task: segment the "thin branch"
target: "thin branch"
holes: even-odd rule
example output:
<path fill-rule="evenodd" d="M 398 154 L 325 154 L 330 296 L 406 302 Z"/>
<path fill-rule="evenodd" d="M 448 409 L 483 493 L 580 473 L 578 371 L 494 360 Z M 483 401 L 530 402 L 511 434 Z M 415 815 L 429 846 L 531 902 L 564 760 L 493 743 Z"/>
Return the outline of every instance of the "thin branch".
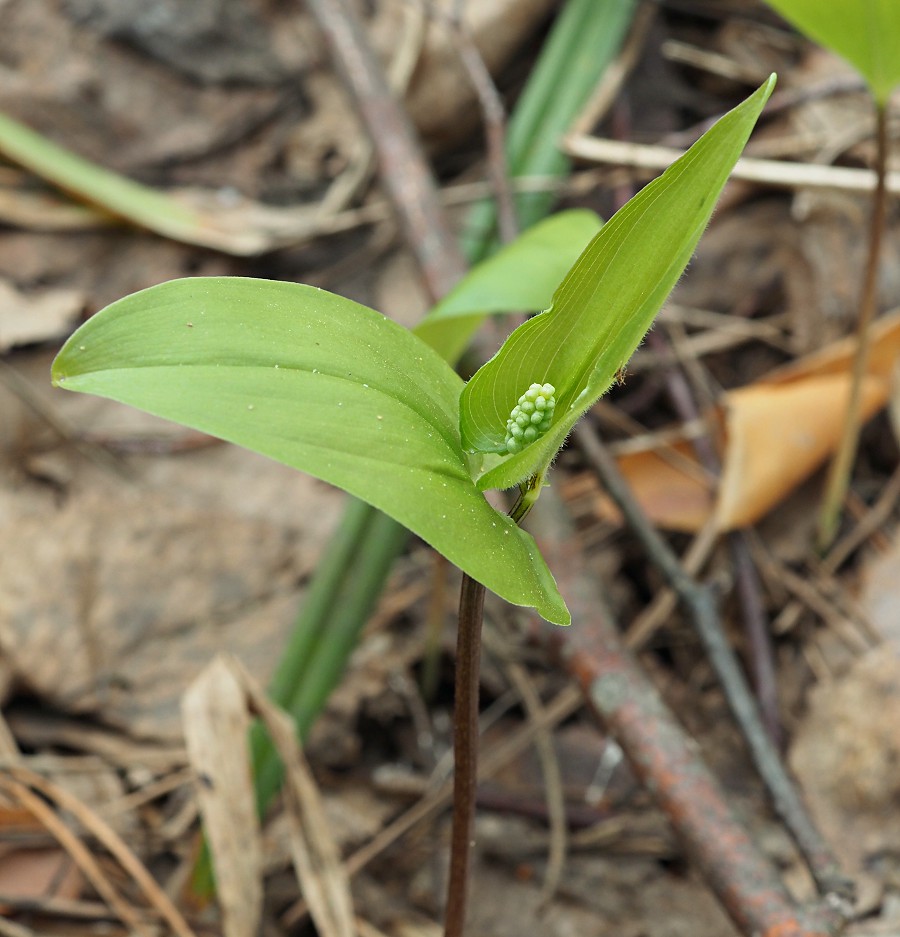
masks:
<path fill-rule="evenodd" d="M 383 71 L 374 54 L 355 12 L 345 0 L 308 0 L 308 5 L 327 41 L 336 66 L 348 87 L 376 150 L 381 181 L 396 212 L 407 244 L 415 254 L 430 293 L 436 299 L 444 295 L 465 271 L 465 262 L 442 210 L 434 177 L 424 159 L 407 117 L 388 87 Z"/>
<path fill-rule="evenodd" d="M 534 526 L 542 550 L 554 569 L 578 626 L 562 630 L 546 625 L 541 632 L 546 643 L 558 652 L 568 671 L 577 679 L 595 709 L 628 758 L 630 764 L 670 820 L 690 856 L 698 863 L 709 885 L 744 935 L 790 935 L 794 937 L 818 937 L 840 933 L 845 917 L 827 900 L 816 909 L 815 920 L 807 920 L 788 897 L 774 867 L 763 857 L 733 813 L 723 792 L 698 756 L 696 746 L 671 715 L 661 698 L 622 645 L 594 571 L 586 568 L 564 509 L 551 488 L 540 501 Z"/>
<path fill-rule="evenodd" d="M 554 746 L 551 732 L 547 729 L 535 734 L 535 749 L 539 760 L 544 783 L 546 811 L 550 834 L 547 866 L 541 893 L 540 908 L 545 908 L 555 895 L 564 871 L 568 845 L 567 821 L 562 777 L 558 758 Z M 544 707 L 539 695 L 525 667 L 511 660 L 505 668 L 509 677 L 521 699 L 529 719 L 534 720 L 539 719 Z"/>
<path fill-rule="evenodd" d="M 872 170 L 743 157 L 736 163 L 731 175 L 732 179 L 792 189 L 832 190 L 856 193 L 874 191 L 877 185 L 876 173 Z M 682 150 L 656 145 L 648 145 L 582 135 L 569 135 L 563 142 L 563 149 L 570 157 L 597 164 L 622 166 L 656 173 L 666 168 L 683 154 Z M 887 191 L 893 195 L 900 194 L 900 171 L 887 173 Z"/>
<path fill-rule="evenodd" d="M 871 326 L 877 310 L 878 286 L 878 273 L 887 212 L 887 153 L 888 149 L 887 106 L 879 103 L 876 116 L 876 183 L 870 227 L 867 262 L 865 268 L 857 329 L 857 346 L 852 368 L 850 393 L 840 445 L 830 467 L 825 495 L 819 520 L 818 545 L 823 551 L 830 546 L 836 535 L 841 507 L 847 491 L 857 451 L 861 427 L 862 386 L 868 364 L 871 340 Z"/>
<path fill-rule="evenodd" d="M 459 55 L 479 102 L 484 124 L 488 175 L 497 204 L 498 227 L 501 241 L 507 243 L 514 239 L 519 231 L 514 198 L 508 170 L 506 150 L 506 112 L 498 90 L 466 24 L 461 4 L 457 4 L 451 20 L 451 28 L 456 39 Z"/>
<path fill-rule="evenodd" d="M 543 710 L 537 718 L 528 722 L 505 739 L 481 753 L 481 777 L 490 777 L 533 745 L 536 733 L 557 725 L 583 707 L 584 702 L 581 690 L 573 685 L 566 685 Z M 442 811 L 452 800 L 452 781 L 447 781 L 437 789 L 430 792 L 347 858 L 345 865 L 350 876 L 354 876 L 409 831 Z M 286 928 L 294 927 L 304 918 L 308 910 L 304 900 L 300 899 L 282 916 L 281 923 Z"/>
<path fill-rule="evenodd" d="M 748 642 L 751 672 L 764 723 L 773 743 L 779 748 L 782 736 L 774 658 L 768 623 L 764 612 L 759 579 L 744 532 L 730 531 L 727 538 L 732 557 L 745 634 Z M 692 422 L 700 418 L 699 408 L 685 374 L 673 366 L 667 373 L 667 386 L 675 407 L 683 421 Z M 720 477 L 721 463 L 708 435 L 693 439 L 692 444 L 699 460 L 711 475 Z M 647 343 L 666 348 L 666 342 L 658 332 L 651 332 Z M 729 686 L 724 686 L 726 693 L 730 692 Z"/>
<path fill-rule="evenodd" d="M 620 93 L 628 77 L 640 58 L 650 29 L 657 15 L 657 4 L 653 2 L 643 2 L 634 14 L 629 32 L 616 57 L 605 70 L 587 102 L 570 126 L 569 133 L 575 136 L 589 133 L 606 115 Z"/>
<path fill-rule="evenodd" d="M 726 692 L 729 705 L 746 739 L 758 771 L 769 792 L 775 809 L 792 835 L 822 894 L 847 898 L 853 894 L 852 884 L 842 873 L 835 857 L 815 827 L 761 721 L 754 701 L 732 649 L 724 638 L 718 619 L 715 597 L 711 589 L 698 583 L 686 574 L 675 555 L 639 507 L 613 459 L 599 440 L 585 425 L 575 429 L 576 439 L 610 495 L 641 542 L 647 554 L 679 596 L 690 615 L 711 664 Z"/>

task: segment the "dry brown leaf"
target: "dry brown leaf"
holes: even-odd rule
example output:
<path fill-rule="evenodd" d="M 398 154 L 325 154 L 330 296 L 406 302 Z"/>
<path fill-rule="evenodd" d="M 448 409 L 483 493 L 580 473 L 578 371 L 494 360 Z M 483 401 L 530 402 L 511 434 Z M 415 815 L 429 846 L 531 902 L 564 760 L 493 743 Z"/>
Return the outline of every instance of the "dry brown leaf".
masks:
<path fill-rule="evenodd" d="M 55 289 L 25 294 L 4 280 L 0 280 L 0 354 L 18 346 L 58 339 L 68 334 L 85 305 L 84 295 L 79 290 L 65 289 Z"/>
<path fill-rule="evenodd" d="M 783 385 L 753 385 L 726 395 L 724 404 L 726 424 L 726 450 L 716 507 L 716 523 L 720 530 L 730 530 L 751 524 L 766 514 L 817 468 L 836 449 L 842 434 L 850 388 L 848 376 L 816 377 Z M 864 420 L 874 415 L 885 403 L 884 384 L 875 377 L 863 382 L 861 415 Z"/>
<path fill-rule="evenodd" d="M 259 914 L 255 883 L 248 897 L 245 890 L 250 878 L 261 883 L 262 865 L 259 830 L 255 818 L 255 802 L 250 781 L 248 748 L 245 738 L 250 713 L 261 718 L 285 767 L 285 805 L 290 828 L 290 846 L 300 886 L 318 932 L 324 937 L 356 937 L 349 881 L 328 823 L 324 803 L 298 741 L 292 720 L 270 701 L 241 662 L 231 654 L 219 654 L 184 696 L 185 733 L 193 765 L 198 772 L 201 807 L 209 834 L 228 937 L 239 937 L 254 933 Z M 241 902 L 252 904 L 253 917 L 237 906 Z M 242 850 L 254 853 L 250 858 L 239 855 Z"/>
<path fill-rule="evenodd" d="M 263 863 L 260 828 L 255 802 L 248 739 L 250 721 L 244 689 L 226 658 L 218 655 L 201 673 L 187 690 L 182 701 L 185 738 L 191 763 L 199 780 L 197 794 L 217 881 L 217 894 L 222 910 L 225 937 L 253 937 L 259 929 L 263 897 Z"/>
<path fill-rule="evenodd" d="M 291 850 L 300 886 L 318 932 L 324 937 L 355 937 L 356 932 L 348 877 L 327 821 L 324 803 L 297 738 L 292 720 L 271 702 L 236 658 L 228 656 L 225 661 L 233 676 L 239 681 L 255 713 L 263 722 L 285 767 L 285 804 L 291 827 Z"/>
<path fill-rule="evenodd" d="M 84 883 L 83 875 L 63 850 L 57 847 L 45 848 L 17 848 L 0 855 L 0 894 L 8 899 L 33 899 L 37 902 L 45 898 L 66 899 L 75 899 L 80 896 Z M 0 903 L 0 914 L 12 913 L 12 906 Z"/>
<path fill-rule="evenodd" d="M 663 528 L 697 532 L 713 515 L 718 529 L 723 532 L 756 522 L 786 497 L 830 456 L 840 439 L 849 388 L 854 339 L 844 339 L 773 372 L 750 386 L 726 393 L 715 415 L 721 421 L 724 450 L 721 480 L 716 496 L 706 487 L 698 470 L 688 473 L 666 454 L 673 449 L 692 460 L 690 445 L 683 443 L 620 457 L 619 465 L 648 516 Z M 873 329 L 872 351 L 862 396 L 862 416 L 866 420 L 879 411 L 888 401 L 894 365 L 900 356 L 900 310 L 880 319 Z M 599 508 L 605 516 L 615 516 L 604 501 Z"/>
<path fill-rule="evenodd" d="M 133 737 L 181 741 L 180 700 L 185 689 L 219 650 L 234 651 L 262 684 L 268 680 L 296 613 L 302 586 L 340 512 L 344 495 L 312 478 L 238 448 L 221 445 L 168 458 L 151 455 L 128 457 L 129 479 L 89 463 L 72 447 L 45 450 L 49 435 L 33 412 L 0 382 L 0 515 L 5 529 L 15 532 L 16 550 L 7 550 L 0 565 L 0 699 L 20 685 L 62 713 L 91 712 L 98 722 L 123 729 Z M 49 354 L 21 355 L 15 366 L 35 396 L 72 428 L 114 440 L 157 441 L 165 452 L 173 427 L 117 404 L 53 390 L 48 382 Z M 34 444 L 47 466 L 52 456 L 64 499 L 22 472 L 7 469 L 23 448 Z"/>
<path fill-rule="evenodd" d="M 715 505 L 714 482 L 707 482 L 695 459 L 691 445 L 687 441 L 670 444 L 663 450 L 653 449 L 627 454 L 618 458 L 619 467 L 647 515 L 662 526 L 673 530 L 698 531 L 712 514 Z M 604 516 L 621 522 L 621 516 L 610 500 L 604 496 L 599 502 L 598 511 Z M 679 467 L 677 461 L 668 457 L 673 451 L 696 466 L 698 471 L 690 473 Z"/>

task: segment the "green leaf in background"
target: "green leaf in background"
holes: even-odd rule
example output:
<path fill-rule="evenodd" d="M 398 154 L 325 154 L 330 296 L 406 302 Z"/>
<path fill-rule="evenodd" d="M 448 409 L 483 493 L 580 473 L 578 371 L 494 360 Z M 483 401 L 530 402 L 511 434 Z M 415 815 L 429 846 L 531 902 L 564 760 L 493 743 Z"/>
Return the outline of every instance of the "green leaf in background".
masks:
<path fill-rule="evenodd" d="M 4 114 L 0 114 L 0 153 L 66 190 L 121 217 L 133 219 L 136 223 L 175 239 L 218 246 L 216 242 L 198 238 L 197 234 L 205 229 L 200 215 L 166 195 L 95 164 L 67 150 Z"/>
<path fill-rule="evenodd" d="M 610 64 L 615 60 L 634 15 L 636 0 L 567 0 L 555 22 L 535 67 L 509 121 L 506 143 L 507 170 L 511 178 L 536 177 L 561 178 L 569 174 L 570 160 L 560 149 L 560 142 Z M 481 258 L 494 240 L 496 209 L 492 199 L 475 205 L 466 220 L 462 244 L 469 257 Z M 558 196 L 552 192 L 520 192 L 515 197 L 519 225 L 526 228 L 545 216 Z"/>
<path fill-rule="evenodd" d="M 463 382 L 437 354 L 411 333 L 376 312 L 333 294 L 300 284 L 235 278 L 201 278 L 171 281 L 124 298 L 95 315 L 70 338 L 53 363 L 53 380 L 58 386 L 114 399 L 238 444 L 323 479 L 363 499 L 408 527 L 475 579 L 514 604 L 533 606 L 549 621 L 568 624 L 569 615 L 533 539 L 488 504 L 472 482 L 458 435 L 458 401 Z"/>
<path fill-rule="evenodd" d="M 549 306 L 556 288 L 601 225 L 599 217 L 588 209 L 573 209 L 561 212 L 534 225 L 491 257 L 474 267 L 429 313 L 413 331 L 447 360 L 452 362 L 458 359 L 487 314 L 514 311 L 541 311 Z"/>
<path fill-rule="evenodd" d="M 767 0 L 769 5 L 813 40 L 839 54 L 852 64 L 865 78 L 878 104 L 884 105 L 893 89 L 900 80 L 900 2 L 896 0 Z"/>
<path fill-rule="evenodd" d="M 691 149 L 620 209 L 592 241 L 556 291 L 551 308 L 516 329 L 496 355 L 478 371 L 464 389 L 460 403 L 461 434 L 464 447 L 471 452 L 489 452 L 503 446 L 507 419 L 517 399 L 534 382 L 552 384 L 556 389 L 556 411 L 551 431 L 514 456 L 486 457 L 486 470 L 478 481 L 479 488 L 510 488 L 547 466 L 582 413 L 603 394 L 632 355 L 687 264 L 709 220 L 719 194 L 776 82 L 774 75 L 749 98 L 720 119 Z"/>

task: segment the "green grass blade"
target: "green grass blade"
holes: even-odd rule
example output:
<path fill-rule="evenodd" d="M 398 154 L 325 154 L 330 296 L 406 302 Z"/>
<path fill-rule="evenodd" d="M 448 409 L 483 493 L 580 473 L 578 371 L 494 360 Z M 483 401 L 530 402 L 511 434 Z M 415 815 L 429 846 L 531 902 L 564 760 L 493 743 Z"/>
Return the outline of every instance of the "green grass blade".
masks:
<path fill-rule="evenodd" d="M 234 237 L 228 238 L 209 224 L 200 213 L 189 208 L 177 200 L 85 159 L 58 145 L 8 116 L 0 113 L 0 153 L 71 194 L 108 212 L 161 235 L 187 243 L 229 250 L 233 249 Z"/>
<path fill-rule="evenodd" d="M 632 0 L 568 0 L 554 24 L 540 56 L 509 121 L 506 145 L 508 171 L 512 178 L 534 176 L 558 178 L 568 174 L 571 162 L 559 150 L 559 141 L 586 102 L 592 90 L 618 51 L 632 19 L 636 3 Z M 467 217 L 463 242 L 467 255 L 476 260 L 480 259 L 494 241 L 496 210 L 493 200 L 476 205 Z M 521 227 L 526 228 L 545 216 L 556 198 L 552 193 L 518 193 L 516 203 Z"/>

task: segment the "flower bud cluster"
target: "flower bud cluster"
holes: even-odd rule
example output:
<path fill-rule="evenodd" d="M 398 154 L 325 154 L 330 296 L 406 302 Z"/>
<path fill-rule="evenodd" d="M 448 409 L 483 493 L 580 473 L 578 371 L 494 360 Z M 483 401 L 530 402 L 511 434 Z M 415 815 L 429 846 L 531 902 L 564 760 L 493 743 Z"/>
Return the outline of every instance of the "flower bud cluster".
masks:
<path fill-rule="evenodd" d="M 507 422 L 506 445 L 507 453 L 515 454 L 546 433 L 551 426 L 555 405 L 555 387 L 549 383 L 543 384 L 534 383 L 519 399 Z"/>

